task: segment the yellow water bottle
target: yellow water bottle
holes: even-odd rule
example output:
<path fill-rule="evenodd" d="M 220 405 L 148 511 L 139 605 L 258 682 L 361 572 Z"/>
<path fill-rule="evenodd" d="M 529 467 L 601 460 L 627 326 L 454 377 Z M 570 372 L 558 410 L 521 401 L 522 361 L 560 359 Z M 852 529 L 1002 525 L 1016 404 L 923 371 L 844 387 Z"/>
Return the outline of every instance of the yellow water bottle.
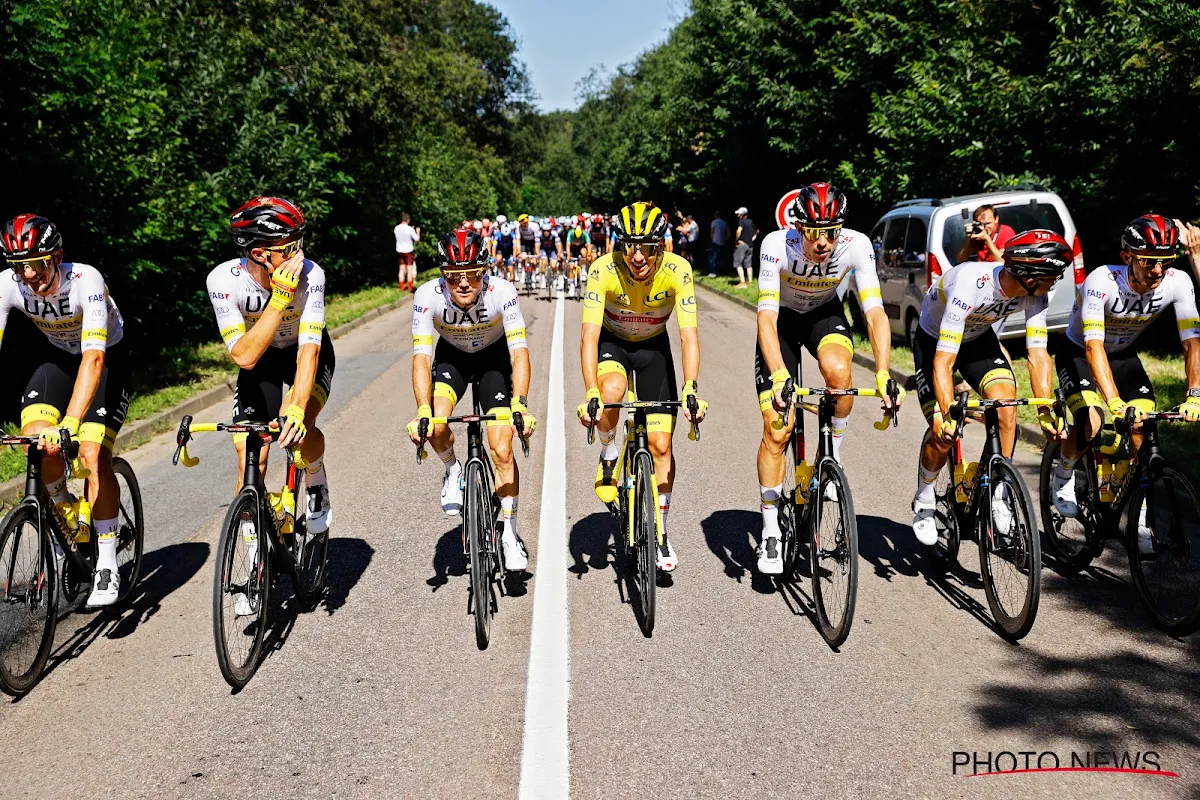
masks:
<path fill-rule="evenodd" d="M 1113 475 L 1113 463 L 1106 457 L 1102 454 L 1097 453 L 1097 482 L 1099 489 L 1099 494 L 1101 502 L 1110 503 L 1114 498 L 1111 483 Z"/>
<path fill-rule="evenodd" d="M 810 483 L 812 479 L 814 469 L 812 465 L 804 461 L 796 463 L 795 470 L 795 479 L 796 487 L 795 502 L 798 504 L 807 504 Z"/>
<path fill-rule="evenodd" d="M 90 541 L 92 530 L 92 509 L 89 502 L 86 498 L 80 498 L 78 502 L 78 528 L 74 538 L 75 542 L 82 544 Z"/>

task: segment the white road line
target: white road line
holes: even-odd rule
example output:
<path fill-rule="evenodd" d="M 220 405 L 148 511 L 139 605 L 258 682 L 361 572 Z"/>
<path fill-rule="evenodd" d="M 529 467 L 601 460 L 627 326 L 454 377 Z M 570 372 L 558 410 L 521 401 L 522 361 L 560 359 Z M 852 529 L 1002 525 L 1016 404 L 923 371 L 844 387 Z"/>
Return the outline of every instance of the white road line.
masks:
<path fill-rule="evenodd" d="M 545 454 L 533 605 L 533 613 L 519 796 L 523 800 L 559 799 L 569 797 L 568 709 L 570 676 L 567 577 L 567 532 L 565 478 L 566 473 L 563 368 L 563 299 L 561 293 L 556 301 L 551 349 L 545 431 Z"/>

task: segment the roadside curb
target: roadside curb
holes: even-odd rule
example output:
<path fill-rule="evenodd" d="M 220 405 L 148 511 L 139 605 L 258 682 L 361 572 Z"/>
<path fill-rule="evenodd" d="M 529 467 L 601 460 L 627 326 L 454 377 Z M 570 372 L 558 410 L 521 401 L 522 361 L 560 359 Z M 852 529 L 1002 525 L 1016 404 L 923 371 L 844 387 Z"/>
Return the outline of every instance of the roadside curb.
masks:
<path fill-rule="evenodd" d="M 154 436 L 173 427 L 182 416 L 195 413 L 223 399 L 234 396 L 236 384 L 235 376 L 228 376 L 223 383 L 200 392 L 174 406 L 124 428 L 117 436 L 114 448 L 115 453 L 132 450 Z M 387 303 L 369 310 L 359 317 L 329 331 L 330 339 L 336 339 L 391 311 L 401 308 L 411 302 L 411 292 L 392 303 Z M 24 493 L 25 475 L 19 475 L 0 485 L 0 506 L 15 503 Z"/>
<path fill-rule="evenodd" d="M 1038 449 L 1044 446 L 1046 439 L 1039 427 L 1026 423 L 1020 423 L 1017 430 L 1019 440 Z M 695 286 L 711 294 L 756 312 L 758 306 L 742 298 L 722 292 L 700 283 L 696 281 Z M 913 388 L 915 377 L 910 374 L 891 367 L 889 371 L 893 379 L 905 386 L 906 390 Z M 873 359 L 855 351 L 853 355 L 853 363 L 868 369 L 874 369 Z"/>

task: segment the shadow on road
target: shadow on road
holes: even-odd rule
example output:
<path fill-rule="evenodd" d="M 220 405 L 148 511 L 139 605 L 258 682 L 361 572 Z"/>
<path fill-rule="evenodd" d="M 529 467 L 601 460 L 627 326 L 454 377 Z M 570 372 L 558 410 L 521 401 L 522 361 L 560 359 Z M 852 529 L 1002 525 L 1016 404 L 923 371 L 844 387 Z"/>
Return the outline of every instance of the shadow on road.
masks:
<path fill-rule="evenodd" d="M 859 535 L 859 555 L 872 565 L 876 576 L 890 582 L 894 576 L 915 577 L 920 574 L 922 562 L 925 557 L 922 546 L 918 543 L 910 527 L 883 517 L 868 515 L 859 515 L 857 519 Z"/>
<path fill-rule="evenodd" d="M 761 515 L 751 511 L 732 509 L 715 512 L 701 522 L 701 526 L 709 549 L 721 560 L 726 575 L 740 583 L 748 574 L 753 590 L 765 594 L 773 594 L 776 590 L 775 581 L 756 572 L 757 559 L 756 548 L 761 537 Z"/>
<path fill-rule="evenodd" d="M 577 521 L 570 531 L 568 544 L 573 563 L 568 569 L 580 579 L 591 570 L 606 570 L 613 562 L 612 558 L 614 551 L 611 545 L 611 536 L 615 528 L 610 514 L 606 512 L 595 512 Z"/>
<path fill-rule="evenodd" d="M 425 581 L 434 592 L 448 583 L 450 576 L 460 577 L 466 575 L 468 571 L 468 563 L 463 545 L 461 525 L 448 529 L 436 542 L 432 564 L 435 574 Z"/>
<path fill-rule="evenodd" d="M 363 540 L 356 538 L 339 538 L 331 538 L 329 543 L 328 564 L 325 595 L 321 604 L 327 615 L 332 615 L 344 605 L 350 593 L 360 580 L 373 558 L 375 551 L 373 547 Z"/>

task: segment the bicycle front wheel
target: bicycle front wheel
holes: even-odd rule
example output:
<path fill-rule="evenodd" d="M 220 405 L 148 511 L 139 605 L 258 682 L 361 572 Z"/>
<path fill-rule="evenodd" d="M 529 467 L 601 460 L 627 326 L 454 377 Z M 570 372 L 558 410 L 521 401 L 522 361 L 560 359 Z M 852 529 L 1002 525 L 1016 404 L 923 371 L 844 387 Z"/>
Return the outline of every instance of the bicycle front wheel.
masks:
<path fill-rule="evenodd" d="M 644 636 L 650 637 L 654 630 L 656 611 L 656 587 L 657 575 L 656 562 L 657 540 L 656 507 L 653 480 L 653 463 L 648 452 L 639 452 L 634 459 L 635 500 L 632 512 L 635 516 L 636 579 L 641 610 L 640 626 Z"/>
<path fill-rule="evenodd" d="M 821 473 L 816 492 L 809 499 L 809 503 L 817 503 L 816 513 L 811 517 L 811 564 L 814 603 L 819 631 L 830 647 L 840 647 L 848 637 L 854 616 L 858 577 L 858 540 L 857 523 L 848 481 L 840 465 L 832 459 L 825 459 L 820 466 Z"/>
<path fill-rule="evenodd" d="M 988 465 L 990 494 L 983 498 L 977 515 L 979 520 L 978 539 L 982 580 L 993 617 L 1008 639 L 1015 640 L 1024 637 L 1033 626 L 1039 604 L 1041 563 L 1040 537 L 1033 512 L 1033 504 L 1026 484 L 1009 460 L 996 458 Z"/>
<path fill-rule="evenodd" d="M 138 482 L 132 467 L 122 458 L 116 457 L 111 461 L 119 488 L 118 533 L 116 557 L 120 582 L 117 604 L 121 605 L 127 603 L 140 576 L 144 549 L 144 521 L 142 499 Z"/>
<path fill-rule="evenodd" d="M 1132 490 L 1128 507 L 1127 542 L 1132 577 L 1140 599 L 1156 626 L 1172 636 L 1185 636 L 1200 628 L 1200 502 L 1196 489 L 1186 475 L 1171 467 L 1162 467 L 1157 474 Z"/>
<path fill-rule="evenodd" d="M 256 494 L 247 488 L 235 498 L 228 511 L 218 544 L 218 557 L 213 587 L 213 621 L 215 646 L 218 664 L 223 677 L 235 689 L 242 689 L 253 675 L 259 664 L 267 622 L 271 580 L 271 560 L 267 540 L 272 533 L 259 527 L 259 502 Z"/>
<path fill-rule="evenodd" d="M 494 605 L 491 576 L 491 553 L 493 542 L 494 517 L 492 505 L 486 493 L 486 484 L 482 464 L 476 460 L 467 464 L 465 475 L 465 492 L 463 516 L 469 550 L 472 601 L 474 612 L 474 623 L 477 647 L 481 650 L 488 648 Z"/>
<path fill-rule="evenodd" d="M 52 648 L 57 619 L 55 611 L 55 582 L 56 559 L 47 537 L 41 535 L 36 506 L 22 503 L 9 513 L 0 527 L 0 634 L 0 688 L 11 696 L 23 696 L 35 685 L 41 675 Z"/>

